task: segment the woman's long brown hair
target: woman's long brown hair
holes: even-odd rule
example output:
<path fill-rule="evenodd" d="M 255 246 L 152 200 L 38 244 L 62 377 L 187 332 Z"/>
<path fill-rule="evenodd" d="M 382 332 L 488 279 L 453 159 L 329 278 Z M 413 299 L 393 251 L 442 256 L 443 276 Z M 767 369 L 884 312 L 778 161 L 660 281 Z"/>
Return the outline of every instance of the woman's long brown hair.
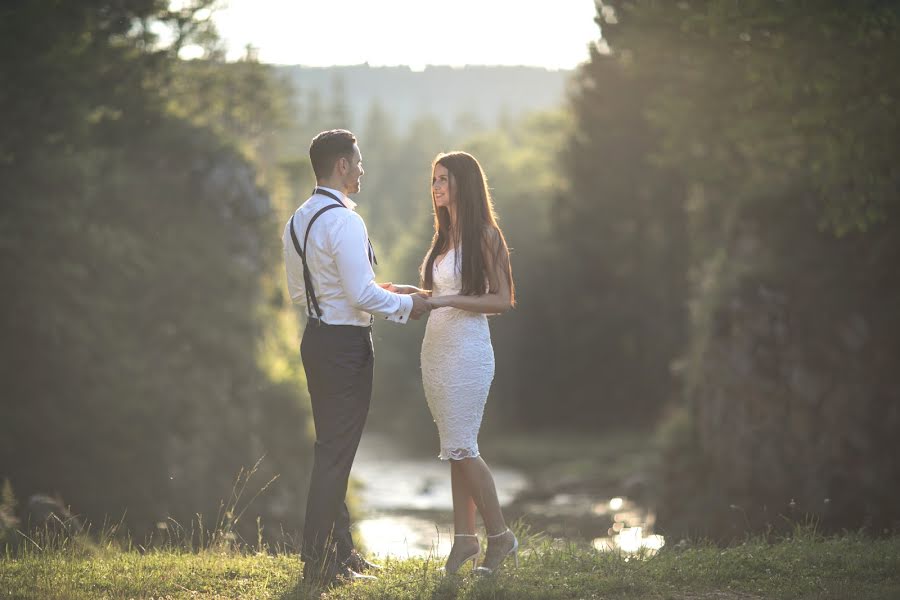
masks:
<path fill-rule="evenodd" d="M 440 164 L 450 172 L 448 193 L 450 198 L 455 198 L 457 226 L 451 233 L 451 218 L 448 208 L 436 206 L 432 189 L 435 231 L 431 245 L 425 256 L 420 273 L 422 286 L 429 290 L 433 288 L 433 266 L 436 258 L 448 251 L 452 244 L 457 250 L 453 257 L 458 268 L 461 254 L 462 260 L 462 295 L 480 295 L 497 291 L 502 283 L 508 285 L 512 303 L 514 303 L 514 286 L 507 244 L 498 223 L 484 173 L 478 161 L 466 152 L 456 151 L 437 155 L 432 164 L 432 187 L 434 168 Z M 495 264 L 500 264 L 507 281 L 503 282 L 497 281 Z"/>

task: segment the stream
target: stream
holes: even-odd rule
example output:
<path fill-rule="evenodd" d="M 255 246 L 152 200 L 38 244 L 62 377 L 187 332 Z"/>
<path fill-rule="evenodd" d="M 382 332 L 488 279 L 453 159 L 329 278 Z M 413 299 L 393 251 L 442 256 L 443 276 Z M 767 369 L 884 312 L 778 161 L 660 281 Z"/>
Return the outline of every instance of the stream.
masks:
<path fill-rule="evenodd" d="M 355 536 L 369 552 L 378 557 L 407 557 L 447 556 L 452 543 L 452 502 L 449 467 L 434 456 L 414 456 L 393 442 L 389 436 L 368 431 L 363 436 L 352 473 L 363 515 L 356 522 Z M 528 473 L 491 463 L 500 502 L 508 523 L 520 519 L 531 527 L 531 532 L 543 532 L 552 537 L 588 542 L 599 551 L 654 552 L 664 545 L 664 538 L 652 533 L 655 516 L 652 511 L 622 496 L 601 496 L 588 490 L 567 489 L 555 492 L 537 490 Z"/>

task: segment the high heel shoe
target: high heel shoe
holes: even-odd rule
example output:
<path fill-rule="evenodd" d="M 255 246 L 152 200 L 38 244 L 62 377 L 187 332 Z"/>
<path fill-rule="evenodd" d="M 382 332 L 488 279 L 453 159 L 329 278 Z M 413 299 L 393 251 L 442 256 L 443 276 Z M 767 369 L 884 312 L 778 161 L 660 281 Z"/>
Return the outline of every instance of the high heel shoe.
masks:
<path fill-rule="evenodd" d="M 454 534 L 454 547 L 456 543 L 456 538 L 475 538 L 476 542 L 475 551 L 458 562 L 458 564 L 454 564 L 450 562 L 450 558 L 448 555 L 448 560 L 443 569 L 444 574 L 454 574 L 467 562 L 471 560 L 472 562 L 472 569 L 475 570 L 477 559 L 480 554 L 480 546 L 477 542 L 477 535 L 471 534 Z M 453 553 L 453 549 L 451 549 L 451 556 Z"/>
<path fill-rule="evenodd" d="M 480 575 L 491 575 L 497 570 L 509 555 L 513 555 L 515 567 L 518 567 L 518 541 L 514 534 L 507 528 L 505 531 L 499 534 L 488 536 L 488 546 L 482 566 L 476 568 L 476 573 Z M 492 545 L 491 540 L 496 540 L 508 534 L 512 536 L 512 546 L 508 549 L 504 551 L 496 551 L 492 552 Z"/>

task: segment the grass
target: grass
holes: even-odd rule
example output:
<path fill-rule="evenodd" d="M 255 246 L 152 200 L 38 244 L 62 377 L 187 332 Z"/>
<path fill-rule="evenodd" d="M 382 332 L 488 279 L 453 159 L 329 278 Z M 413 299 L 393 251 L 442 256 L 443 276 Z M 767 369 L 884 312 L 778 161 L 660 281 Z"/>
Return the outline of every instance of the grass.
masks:
<path fill-rule="evenodd" d="M 151 550 L 121 549 L 109 538 L 103 546 L 82 540 L 60 539 L 26 544 L 0 559 L 0 599 L 42 600 L 149 599 L 183 600 L 258 599 L 297 600 L 307 598 L 348 599 L 471 599 L 548 600 L 577 599 L 726 600 L 749 599 L 884 600 L 900 598 L 900 537 L 874 540 L 857 534 L 826 538 L 805 527 L 775 544 L 756 539 L 726 549 L 707 544 L 665 549 L 655 556 L 600 553 L 586 546 L 554 540 L 520 531 L 522 542 L 519 569 L 507 564 L 496 577 L 484 578 L 471 575 L 445 577 L 440 574 L 441 557 L 386 561 L 377 582 L 352 584 L 325 591 L 307 589 L 301 580 L 301 563 L 296 556 L 284 553 L 267 553 L 225 546 L 194 550 L 172 546 Z"/>
<path fill-rule="evenodd" d="M 296 561 L 288 556 L 260 556 L 206 552 L 193 554 L 169 551 L 156 551 L 145 554 L 134 552 L 111 552 L 90 556 L 76 556 L 57 553 L 43 553 L 0 561 L 0 590 L 8 590 L 5 597 L 0 591 L 0 598 L 63 600 L 114 598 L 205 598 L 277 598 L 278 590 L 287 589 L 295 575 Z"/>
<path fill-rule="evenodd" d="M 65 527 L 38 532 L 25 539 L 19 532 L 17 550 L 0 551 L 0 600 L 207 600 L 244 599 L 303 600 L 309 598 L 332 600 L 453 600 L 566 600 L 570 599 L 723 600 L 786 599 L 795 600 L 895 600 L 900 598 L 900 536 L 874 539 L 857 533 L 825 538 L 809 525 L 798 525 L 790 536 L 780 539 L 750 538 L 743 544 L 725 548 L 708 543 L 680 543 L 653 556 L 596 551 L 586 543 L 555 540 L 517 528 L 521 544 L 519 569 L 506 564 L 496 577 L 482 578 L 471 575 L 444 577 L 440 572 L 444 557 L 381 561 L 385 568 L 376 582 L 348 585 L 323 591 L 309 587 L 301 580 L 302 564 L 289 548 L 267 549 L 259 539 L 254 548 L 234 536 L 234 528 L 248 506 L 240 502 L 255 467 L 237 480 L 235 489 L 209 531 L 197 524 L 189 531 L 176 527 L 168 528 L 167 538 L 154 544 L 134 545 L 113 526 L 95 535 L 65 535 Z M 576 436 L 560 436 L 556 443 L 536 445 L 526 436 L 504 438 L 484 446 L 497 461 L 529 470 L 551 487 L 573 480 L 596 481 L 615 488 L 624 477 L 653 467 L 652 441 L 633 436 L 608 436 L 601 442 Z M 623 455 L 630 457 L 627 465 L 621 465 Z"/>

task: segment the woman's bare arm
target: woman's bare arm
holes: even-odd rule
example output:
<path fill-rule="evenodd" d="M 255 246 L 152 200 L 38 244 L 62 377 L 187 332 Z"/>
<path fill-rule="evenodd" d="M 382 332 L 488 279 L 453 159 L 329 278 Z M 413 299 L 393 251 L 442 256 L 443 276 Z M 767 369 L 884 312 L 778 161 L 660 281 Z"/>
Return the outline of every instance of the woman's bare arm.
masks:
<path fill-rule="evenodd" d="M 509 254 L 507 248 L 501 244 L 500 237 L 496 230 L 490 230 L 486 238 L 484 246 L 487 265 L 489 285 L 489 291 L 482 295 L 450 295 L 427 298 L 432 308 L 451 307 L 476 313 L 493 314 L 499 314 L 505 312 L 513 307 L 511 284 L 509 277 Z"/>

